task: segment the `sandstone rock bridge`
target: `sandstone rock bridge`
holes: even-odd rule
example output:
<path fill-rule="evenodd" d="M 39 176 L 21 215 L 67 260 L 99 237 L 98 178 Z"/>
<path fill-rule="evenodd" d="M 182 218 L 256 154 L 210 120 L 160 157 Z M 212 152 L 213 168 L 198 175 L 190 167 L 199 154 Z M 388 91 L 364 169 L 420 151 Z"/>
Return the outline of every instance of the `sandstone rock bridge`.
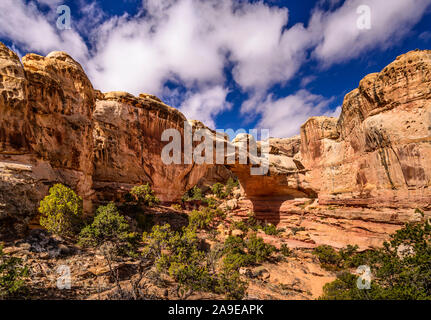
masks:
<path fill-rule="evenodd" d="M 253 210 L 261 219 L 276 223 L 307 227 L 313 231 L 313 242 L 340 243 L 356 238 L 367 238 L 368 244 L 379 243 L 383 235 L 392 231 L 404 222 L 416 219 L 415 208 L 420 208 L 428 216 L 431 197 L 431 51 L 413 51 L 401 56 L 379 73 L 369 75 L 360 82 L 359 87 L 347 95 L 339 118 L 316 117 L 309 120 L 302 126 L 300 136 L 283 139 L 270 139 L 269 173 L 262 176 L 250 176 L 250 165 L 220 165 L 198 164 L 164 165 L 161 159 L 161 152 L 166 143 L 160 141 L 163 130 L 175 128 L 184 136 L 184 115 L 152 95 L 142 94 L 137 97 L 124 92 L 103 93 L 94 89 L 83 68 L 65 52 L 52 52 L 45 57 L 30 53 L 21 59 L 0 42 L 0 225 L 21 233 L 36 215 L 38 203 L 46 194 L 52 184 L 60 182 L 72 187 L 83 197 L 86 211 L 91 212 L 93 204 L 119 199 L 134 186 L 148 181 L 162 201 L 173 201 L 180 198 L 184 192 L 197 184 L 209 184 L 225 179 L 231 174 L 227 167 L 239 178 L 245 196 L 238 201 L 237 215 Z M 240 136 L 231 143 L 239 145 L 246 136 Z M 191 122 L 195 129 L 203 124 Z"/>

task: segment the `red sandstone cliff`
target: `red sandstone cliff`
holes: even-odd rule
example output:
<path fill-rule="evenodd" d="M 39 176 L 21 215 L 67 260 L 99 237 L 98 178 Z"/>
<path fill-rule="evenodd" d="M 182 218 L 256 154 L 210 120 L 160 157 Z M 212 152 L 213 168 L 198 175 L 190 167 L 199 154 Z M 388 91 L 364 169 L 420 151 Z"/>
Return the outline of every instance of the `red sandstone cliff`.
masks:
<path fill-rule="evenodd" d="M 161 159 L 161 151 L 166 143 L 161 141 L 161 134 L 166 129 L 177 129 L 183 134 L 185 117 L 177 110 L 164 104 L 156 97 L 143 94 L 137 97 L 122 92 L 101 93 L 95 90 L 80 65 L 64 52 L 54 52 L 45 57 L 33 54 L 25 55 L 21 63 L 17 55 L 0 42 L 0 220 L 14 226 L 19 232 L 36 215 L 38 203 L 47 193 L 50 186 L 55 183 L 63 183 L 74 189 L 83 197 L 86 210 L 91 211 L 93 202 L 117 200 L 135 185 L 149 182 L 159 197 L 165 201 L 178 200 L 186 191 L 198 183 L 202 184 L 227 174 L 220 166 L 204 165 L 164 165 Z"/>
<path fill-rule="evenodd" d="M 259 177 L 248 176 L 242 166 L 235 166 L 231 169 L 239 176 L 246 196 L 239 201 L 238 214 L 254 211 L 260 219 L 301 230 L 296 237 L 312 245 L 327 244 L 340 247 L 349 244 L 358 244 L 363 248 L 380 245 L 389 233 L 393 232 L 406 222 L 420 220 L 431 215 L 431 82 L 431 51 L 414 51 L 401 56 L 379 73 L 369 75 L 361 81 L 359 88 L 346 95 L 340 118 L 317 117 L 309 119 L 302 127 L 300 139 L 271 139 L 270 169 L 267 176 Z M 424 212 L 424 217 L 418 212 L 417 208 Z"/>
<path fill-rule="evenodd" d="M 369 75 L 361 81 L 359 87 L 346 96 L 340 119 L 322 117 L 312 118 L 302 126 L 300 138 L 270 139 L 269 172 L 263 176 L 250 176 L 250 165 L 228 165 L 240 180 L 244 195 L 234 206 L 239 216 L 253 210 L 259 218 L 303 231 L 294 232 L 292 239 L 303 245 L 331 244 L 338 247 L 350 243 L 364 247 L 379 245 L 384 238 L 405 222 L 424 218 L 414 209 L 421 208 L 426 218 L 430 215 L 431 151 L 431 51 L 415 51 L 403 55 L 379 73 Z M 134 185 L 150 182 L 161 200 L 176 200 L 188 189 L 197 184 L 211 183 L 230 176 L 225 167 L 209 165 L 164 165 L 161 159 L 161 133 L 166 129 L 176 128 L 183 134 L 185 117 L 177 110 L 166 105 L 154 96 L 144 94 L 137 97 L 121 92 L 100 93 L 94 89 L 80 65 L 64 52 L 54 52 L 45 57 L 29 53 L 22 61 L 4 45 L 0 43 L 0 221 L 8 221 L 18 229 L 29 222 L 35 214 L 38 203 L 53 183 L 61 182 L 75 189 L 85 200 L 86 209 L 91 210 L 92 202 L 116 200 Z M 241 135 L 232 142 L 237 146 L 248 142 L 250 137 Z"/>

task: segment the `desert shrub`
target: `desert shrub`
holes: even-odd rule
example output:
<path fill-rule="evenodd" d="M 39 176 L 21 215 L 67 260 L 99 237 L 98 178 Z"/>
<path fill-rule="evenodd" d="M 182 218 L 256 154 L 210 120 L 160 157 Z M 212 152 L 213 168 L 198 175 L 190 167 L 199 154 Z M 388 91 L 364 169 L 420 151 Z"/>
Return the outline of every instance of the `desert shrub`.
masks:
<path fill-rule="evenodd" d="M 249 212 L 247 218 L 246 222 L 249 228 L 253 230 L 253 231 L 257 231 L 260 229 L 262 229 L 262 225 L 261 222 L 256 219 L 256 216 L 254 212 Z"/>
<path fill-rule="evenodd" d="M 136 234 L 130 232 L 130 229 L 129 225 L 124 217 L 120 215 L 116 207 L 113 203 L 111 203 L 105 206 L 100 206 L 97 210 L 96 216 L 91 224 L 83 228 L 79 236 L 79 243 L 84 246 L 93 247 L 97 247 L 108 242 L 112 244 L 116 250 L 117 253 L 124 253 L 131 250 L 136 240 Z"/>
<path fill-rule="evenodd" d="M 385 242 L 383 247 L 372 251 L 360 254 L 354 254 L 358 260 L 351 260 L 356 263 L 365 263 L 370 267 L 372 274 L 371 290 L 363 290 L 358 294 L 356 282 L 357 276 L 349 274 L 339 277 L 336 281 L 325 286 L 324 295 L 320 298 L 325 299 L 358 299 L 387 300 L 431 300 L 431 226 L 428 221 L 424 223 L 408 224 L 391 236 L 390 242 Z"/>
<path fill-rule="evenodd" d="M 41 226 L 53 233 L 62 236 L 72 236 L 78 232 L 82 221 L 83 203 L 82 198 L 77 195 L 73 190 L 61 184 L 57 184 L 50 188 L 49 193 L 40 203 L 39 209 L 38 209 L 41 214 L 40 221 Z"/>
<path fill-rule="evenodd" d="M 199 249 L 200 241 L 196 234 L 195 228 L 189 227 L 183 228 L 181 232 L 172 231 L 168 224 L 163 226 L 154 226 L 152 232 L 143 234 L 143 240 L 146 245 L 143 254 L 154 259 L 157 269 L 161 272 L 165 272 L 174 278 L 180 286 L 192 291 L 204 290 L 210 290 L 213 285 L 213 281 L 207 267 L 205 252 Z"/>
<path fill-rule="evenodd" d="M 325 285 L 323 289 L 324 293 L 318 300 L 368 300 L 369 296 L 369 290 L 362 290 L 358 289 L 357 284 L 358 277 L 354 275 L 347 272 L 343 272 L 338 275 L 336 280 L 332 282 Z"/>
<path fill-rule="evenodd" d="M 224 192 L 225 187 L 224 185 L 220 183 L 215 183 L 211 188 L 212 193 L 218 198 L 221 199 L 225 197 Z"/>
<path fill-rule="evenodd" d="M 151 207 L 156 205 L 160 203 L 160 200 L 154 195 L 154 191 L 151 188 L 149 184 L 144 184 L 146 185 L 137 186 L 133 187 L 130 193 L 138 203 L 140 205 L 150 206 Z"/>
<path fill-rule="evenodd" d="M 249 229 L 249 227 L 247 223 L 241 220 L 239 221 L 234 221 L 232 224 L 231 229 L 234 230 L 240 230 L 246 233 Z"/>
<path fill-rule="evenodd" d="M 212 198 L 206 198 L 205 200 L 209 208 L 214 209 L 216 209 L 218 205 L 218 203 L 216 199 Z"/>
<path fill-rule="evenodd" d="M 307 230 L 303 227 L 293 227 L 292 229 L 291 227 L 292 234 L 295 235 L 299 232 L 301 232 Z"/>
<path fill-rule="evenodd" d="M 204 201 L 205 199 L 205 198 L 202 193 L 202 191 L 199 187 L 195 186 L 193 188 L 185 193 L 182 198 L 183 201 Z"/>
<path fill-rule="evenodd" d="M 241 237 L 235 236 L 229 236 L 225 241 L 223 251 L 224 256 L 223 261 L 223 269 L 225 270 L 232 271 L 239 270 L 240 267 L 246 266 L 251 264 L 251 257 L 246 254 L 245 250 L 246 246 L 245 242 Z"/>
<path fill-rule="evenodd" d="M 217 266 L 218 261 L 224 253 L 224 245 L 207 252 L 201 249 L 201 242 L 197 236 L 195 228 L 190 225 L 184 228 L 179 232 L 173 231 L 169 225 L 162 226 L 154 226 L 151 233 L 143 233 L 143 240 L 146 246 L 143 251 L 143 255 L 147 258 L 153 259 L 158 271 L 168 274 L 179 284 L 179 292 L 190 294 L 195 291 L 206 291 L 213 292 L 225 295 L 227 299 L 240 299 L 244 296 L 246 289 L 246 284 L 240 280 L 239 274 L 235 273 L 233 269 L 223 269 L 219 274 Z M 233 242 L 231 246 L 236 246 Z"/>
<path fill-rule="evenodd" d="M 170 207 L 173 207 L 171 208 L 177 211 L 182 211 L 182 206 L 179 204 L 174 204 Z"/>
<path fill-rule="evenodd" d="M 256 236 L 256 234 L 252 234 L 246 241 L 241 238 L 236 236 L 229 236 L 226 240 L 224 246 L 224 254 L 223 265 L 225 270 L 237 270 L 242 267 L 254 265 L 261 263 L 267 260 L 275 250 L 275 247 L 264 243 L 263 239 Z"/>
<path fill-rule="evenodd" d="M 224 244 L 224 253 L 240 253 L 244 252 L 245 247 L 245 243 L 243 239 L 240 237 L 230 235 L 232 236 L 227 237 Z"/>
<path fill-rule="evenodd" d="M 216 209 L 218 205 L 218 201 L 214 198 L 209 197 L 209 198 L 205 197 L 205 196 L 202 192 L 202 191 L 199 187 L 195 186 L 184 194 L 182 198 L 182 202 L 191 202 L 195 201 L 199 202 L 204 205 L 205 203 L 209 208 L 214 209 Z"/>
<path fill-rule="evenodd" d="M 233 271 L 223 270 L 219 275 L 216 288 L 216 292 L 221 293 L 219 294 L 224 294 L 227 300 L 242 300 L 245 296 L 247 289 L 247 284 L 244 280 L 243 282 L 238 271 Z"/>
<path fill-rule="evenodd" d="M 229 198 L 232 196 L 232 192 L 234 188 L 239 186 L 239 182 L 230 178 L 229 178 L 225 185 L 218 183 L 214 184 L 211 188 L 212 193 L 219 199 L 224 199 Z"/>
<path fill-rule="evenodd" d="M 225 191 L 225 195 L 226 197 L 230 197 L 232 194 L 233 189 L 239 187 L 239 183 L 238 180 L 235 180 L 231 178 L 229 178 L 226 184 Z"/>
<path fill-rule="evenodd" d="M 416 208 L 415 211 L 415 213 L 417 213 L 421 215 L 423 217 L 425 217 L 424 211 L 418 208 Z"/>
<path fill-rule="evenodd" d="M 270 235 L 277 236 L 281 231 L 277 229 L 275 225 L 271 224 L 267 224 L 263 226 L 263 232 L 264 230 L 265 234 Z"/>
<path fill-rule="evenodd" d="M 268 260 L 271 255 L 275 250 L 275 247 L 271 245 L 265 243 L 262 238 L 257 237 L 256 234 L 253 233 L 246 242 L 246 246 L 248 251 L 248 255 L 250 255 L 253 262 L 257 264 L 257 263 L 261 263 L 267 260 Z"/>
<path fill-rule="evenodd" d="M 221 212 L 220 210 L 216 210 L 209 208 L 203 208 L 202 210 L 198 211 L 199 210 L 194 210 L 190 213 L 189 218 L 189 224 L 193 227 L 195 227 L 199 229 L 204 229 L 208 230 L 214 227 L 214 219 L 219 216 L 220 216 Z"/>
<path fill-rule="evenodd" d="M 328 270 L 337 270 L 339 269 L 341 265 L 342 259 L 336 250 L 330 246 L 324 245 L 318 247 L 313 250 L 313 254 L 317 256 L 323 268 L 327 269 Z"/>
<path fill-rule="evenodd" d="M 290 257 L 292 255 L 292 251 L 284 242 L 281 246 L 280 251 L 281 254 L 286 257 Z"/>
<path fill-rule="evenodd" d="M 374 251 L 358 252 L 358 246 L 349 245 L 345 248 L 341 248 L 338 252 L 330 246 L 320 246 L 316 248 L 313 252 L 319 259 L 320 262 L 325 269 L 332 271 L 342 270 L 344 269 L 357 267 L 368 264 L 375 260 Z"/>
<path fill-rule="evenodd" d="M 7 299 L 17 297 L 18 294 L 21 294 L 25 291 L 24 280 L 28 275 L 28 268 L 22 266 L 22 260 L 18 258 L 9 256 L 3 252 L 3 247 L 4 246 L 0 245 L 0 299 Z"/>

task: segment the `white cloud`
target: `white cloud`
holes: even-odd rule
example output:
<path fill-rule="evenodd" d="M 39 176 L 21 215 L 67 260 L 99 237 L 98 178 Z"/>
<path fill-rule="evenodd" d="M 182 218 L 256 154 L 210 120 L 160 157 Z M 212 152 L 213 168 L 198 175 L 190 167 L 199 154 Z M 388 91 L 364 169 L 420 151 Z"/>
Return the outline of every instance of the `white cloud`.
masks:
<path fill-rule="evenodd" d="M 198 93 L 192 94 L 187 94 L 185 101 L 181 104 L 180 110 L 185 114 L 188 119 L 198 120 L 202 122 L 207 126 L 213 129 L 217 129 L 215 123 L 213 119 L 216 115 L 222 111 L 229 110 L 232 105 L 226 102 L 226 97 L 228 93 L 228 90 L 219 86 L 216 86 L 202 91 Z"/>
<path fill-rule="evenodd" d="M 79 34 L 73 30 L 56 30 L 55 20 L 51 23 L 47 21 L 46 17 L 40 12 L 35 4 L 30 1 L 27 5 L 21 0 L 2 0 L 0 3 L 0 37 L 11 39 L 15 45 L 27 51 L 35 50 L 40 51 L 45 54 L 56 50 L 66 51 L 78 60 L 86 61 L 88 54 L 87 47 Z"/>
<path fill-rule="evenodd" d="M 99 40 L 98 51 L 93 60 L 92 76 L 97 86 L 111 89 L 121 87 L 128 88 L 133 92 L 141 90 L 158 93 L 162 91 L 164 81 L 168 78 L 177 79 L 189 87 L 194 85 L 221 84 L 224 80 L 224 68 L 228 58 L 234 65 L 233 73 L 235 81 L 245 90 L 266 90 L 270 85 L 289 80 L 299 68 L 305 56 L 304 48 L 310 44 L 306 29 L 299 24 L 286 31 L 282 31 L 287 22 L 288 9 L 272 8 L 262 3 L 234 5 L 232 0 L 207 1 L 191 0 L 166 1 L 160 2 L 147 0 L 144 3 L 151 15 L 134 19 L 130 17 L 114 18 L 104 24 L 96 33 Z M 139 85 L 129 83 L 123 78 L 139 79 Z M 132 63 L 136 64 L 134 72 L 129 69 Z M 133 76 L 136 71 L 141 77 Z M 113 77 L 113 72 L 119 76 Z M 117 60 L 112 63 L 114 56 Z"/>
<path fill-rule="evenodd" d="M 231 107 L 225 100 L 227 95 L 225 67 L 232 66 L 233 78 L 240 88 L 251 97 L 243 103 L 241 110 L 246 120 L 261 115 L 260 125 L 270 126 L 278 134 L 285 133 L 290 135 L 290 130 L 283 127 L 281 119 L 292 125 L 310 114 L 316 115 L 323 111 L 322 104 L 326 99 L 303 90 L 294 95 L 276 100 L 268 91 L 271 86 L 277 84 L 283 85 L 293 78 L 310 56 L 326 67 L 363 55 L 369 50 L 388 47 L 407 34 L 423 15 L 431 0 L 392 0 L 388 6 L 388 0 L 320 0 L 313 11 L 307 28 L 301 23 L 287 28 L 289 10 L 261 2 L 250 3 L 245 1 L 223 0 L 143 0 L 142 7 L 134 17 L 127 14 L 108 18 L 94 0 L 79 0 L 81 13 L 86 17 L 80 21 L 72 21 L 73 30 L 58 31 L 55 25 L 56 15 L 53 9 L 46 16 L 40 12 L 34 1 L 14 0 L 0 0 L 0 37 L 9 39 L 23 51 L 37 51 L 46 54 L 53 50 L 63 50 L 68 52 L 84 66 L 95 87 L 104 91 L 121 90 L 136 94 L 144 92 L 159 95 L 174 93 L 172 100 L 190 117 L 203 121 L 208 125 L 215 127 L 214 118 Z M 372 16 L 372 30 L 366 31 L 357 29 L 357 6 L 370 5 Z M 166 81 L 176 83 L 187 92 L 167 89 Z M 41 3 L 53 6 L 60 3 L 56 0 L 36 0 Z M 314 78 L 306 75 L 301 83 L 304 88 Z M 81 36 L 85 33 L 92 45 L 89 50 Z"/>
<path fill-rule="evenodd" d="M 330 104 L 332 100 L 319 95 L 315 95 L 306 90 L 301 90 L 294 94 L 280 99 L 274 100 L 270 94 L 261 105 L 261 113 L 262 117 L 258 124 L 259 128 L 270 130 L 270 135 L 274 137 L 290 137 L 298 134 L 301 126 L 309 117 L 321 115 L 323 110 Z"/>
<path fill-rule="evenodd" d="M 329 66 L 333 64 L 347 61 L 360 56 L 368 50 L 378 48 L 383 49 L 397 43 L 399 39 L 405 36 L 411 29 L 422 17 L 426 9 L 430 5 L 431 0 L 391 0 L 390 3 L 386 0 L 346 0 L 342 6 L 334 11 L 328 12 L 324 12 L 321 10 L 316 10 L 313 15 L 310 28 L 320 39 L 313 55 L 318 58 L 325 66 Z M 365 4 L 371 8 L 371 30 L 362 30 L 357 27 L 357 21 L 360 16 L 357 12 L 357 8 Z"/>
<path fill-rule="evenodd" d="M 313 75 L 309 75 L 311 76 L 307 76 L 301 79 L 301 87 L 305 87 L 309 84 L 316 80 L 317 78 L 317 76 Z"/>

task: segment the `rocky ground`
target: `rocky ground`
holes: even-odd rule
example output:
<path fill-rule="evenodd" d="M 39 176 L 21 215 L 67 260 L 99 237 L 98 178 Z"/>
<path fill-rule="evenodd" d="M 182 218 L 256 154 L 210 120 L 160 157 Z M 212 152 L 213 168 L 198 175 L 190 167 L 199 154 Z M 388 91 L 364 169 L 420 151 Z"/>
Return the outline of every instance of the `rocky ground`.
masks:
<path fill-rule="evenodd" d="M 159 273 L 151 263 L 145 259 L 128 257 L 109 263 L 101 249 L 85 249 L 80 247 L 73 241 L 60 238 L 40 229 L 33 229 L 25 239 L 9 239 L 4 242 L 4 252 L 22 259 L 25 266 L 29 267 L 29 277 L 26 282 L 28 290 L 24 298 L 37 299 L 89 299 L 93 300 L 106 299 L 166 299 L 173 300 L 183 298 L 178 292 L 178 286 L 169 276 Z M 248 281 L 248 289 L 246 299 L 287 299 L 292 300 L 301 299 L 315 299 L 321 295 L 324 284 L 335 280 L 335 274 L 322 269 L 317 259 L 311 252 L 315 245 L 299 240 L 300 234 L 293 235 L 289 229 L 276 236 L 267 235 L 261 230 L 257 235 L 278 248 L 284 243 L 291 249 L 291 254 L 287 257 L 275 252 L 270 261 L 254 267 L 240 269 L 243 279 Z M 230 214 L 217 228 L 215 232 L 200 231 L 199 236 L 209 247 L 222 244 L 229 234 L 239 235 L 243 232 L 239 230 L 232 230 L 232 221 L 242 219 Z M 166 206 L 159 206 L 148 210 L 153 215 L 152 222 L 158 224 L 169 223 L 176 228 L 186 224 L 187 211 L 182 213 Z M 188 299 L 224 299 L 221 295 L 198 292 L 191 295 Z M 71 288 L 59 289 L 64 283 L 62 279 L 66 275 L 64 266 L 70 267 Z"/>

